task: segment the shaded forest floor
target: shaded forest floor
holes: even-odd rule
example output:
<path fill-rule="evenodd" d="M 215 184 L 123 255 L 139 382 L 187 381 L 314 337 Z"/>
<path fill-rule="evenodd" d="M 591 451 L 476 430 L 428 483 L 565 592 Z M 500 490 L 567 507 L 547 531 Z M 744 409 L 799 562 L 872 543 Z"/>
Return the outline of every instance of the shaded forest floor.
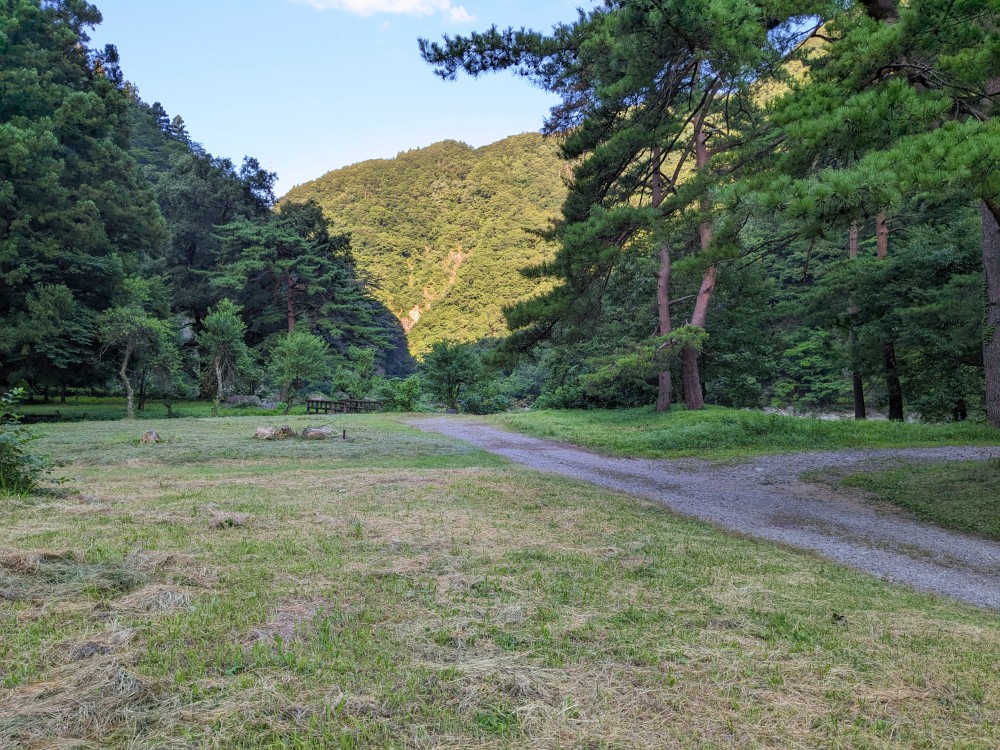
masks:
<path fill-rule="evenodd" d="M 388 417 L 338 417 L 331 425 L 348 430 L 348 442 L 254 441 L 255 418 L 48 425 L 42 447 L 64 458 L 67 483 L 53 493 L 0 502 L 0 747 L 91 743 L 132 748 L 173 747 L 686 747 L 993 748 L 1000 744 L 1000 699 L 994 670 L 1000 659 L 1000 620 L 990 612 L 898 586 L 786 547 L 725 534 L 704 523 L 675 517 L 661 506 L 566 477 L 538 473 L 449 438 L 419 433 Z M 151 426 L 167 441 L 142 447 L 138 436 Z M 325 421 L 298 417 L 293 428 Z"/>

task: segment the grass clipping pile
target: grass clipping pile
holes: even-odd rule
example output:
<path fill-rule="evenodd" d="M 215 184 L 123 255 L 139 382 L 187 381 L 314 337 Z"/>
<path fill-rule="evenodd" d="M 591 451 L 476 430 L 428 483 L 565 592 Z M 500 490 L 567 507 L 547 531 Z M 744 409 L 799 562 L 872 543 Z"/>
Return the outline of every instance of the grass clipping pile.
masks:
<path fill-rule="evenodd" d="M 50 666 L 44 679 L 0 693 L 0 747 L 81 747 L 80 739 L 135 732 L 156 707 L 156 686 L 132 670 L 135 656 L 129 649 L 137 639 L 137 629 L 122 625 L 119 619 L 136 616 L 147 618 L 167 615 L 191 604 L 193 594 L 188 588 L 158 581 L 182 570 L 184 579 L 191 580 L 184 556 L 143 551 L 133 552 L 120 561 L 89 562 L 77 551 L 32 550 L 0 553 L 0 600 L 12 603 L 19 626 L 28 627 L 45 619 L 84 620 L 85 636 L 61 641 L 48 650 Z"/>

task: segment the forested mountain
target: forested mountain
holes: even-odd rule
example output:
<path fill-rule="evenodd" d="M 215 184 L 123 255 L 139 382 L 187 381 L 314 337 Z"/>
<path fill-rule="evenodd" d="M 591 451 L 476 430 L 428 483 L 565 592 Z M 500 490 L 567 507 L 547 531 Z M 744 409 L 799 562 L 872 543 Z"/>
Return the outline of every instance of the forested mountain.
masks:
<path fill-rule="evenodd" d="M 240 338 L 226 343 L 232 351 L 251 346 L 226 388 L 264 388 L 265 372 L 255 361 L 272 360 L 275 344 L 292 332 L 317 338 L 328 369 L 350 367 L 352 358 L 383 365 L 389 373 L 408 373 L 413 367 L 399 323 L 367 290 L 354 265 L 349 237 L 327 220 L 315 204 L 290 202 L 274 211 L 274 176 L 248 156 L 239 168 L 231 160 L 211 155 L 190 137 L 182 118 L 142 101 L 120 67 L 116 48 L 90 49 L 87 31 L 102 21 L 100 12 L 88 3 L 15 0 L 0 10 L 0 276 L 0 380 L 42 395 L 71 388 L 104 388 L 116 381 L 128 396 L 128 414 L 149 395 L 175 397 L 223 391 L 219 369 L 209 368 L 196 343 L 213 308 L 243 319 L 226 328 Z"/>
<path fill-rule="evenodd" d="M 524 277 L 519 270 L 552 258 L 556 246 L 541 236 L 558 216 L 565 194 L 566 165 L 559 156 L 557 143 L 530 132 L 478 149 L 450 140 L 398 155 L 395 159 L 368 161 L 341 169 L 292 190 L 285 200 L 316 200 L 335 224 L 350 233 L 359 268 L 371 279 L 376 295 L 403 322 L 414 355 L 421 356 L 438 340 L 470 341 L 507 335 L 502 309 L 550 288 L 547 282 Z"/>

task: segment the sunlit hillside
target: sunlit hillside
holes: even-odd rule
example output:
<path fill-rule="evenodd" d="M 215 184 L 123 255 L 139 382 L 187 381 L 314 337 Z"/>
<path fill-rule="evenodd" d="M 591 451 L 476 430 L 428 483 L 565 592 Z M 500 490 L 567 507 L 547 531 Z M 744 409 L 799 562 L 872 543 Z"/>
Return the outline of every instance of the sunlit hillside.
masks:
<path fill-rule="evenodd" d="M 368 161 L 335 171 L 290 191 L 289 200 L 316 199 L 339 228 L 349 230 L 359 267 L 374 282 L 376 295 L 398 316 L 408 333 L 412 352 L 420 357 L 435 340 L 448 339 L 469 341 L 506 334 L 502 311 L 505 306 L 542 291 L 545 283 L 524 278 L 518 269 L 543 261 L 554 253 L 554 245 L 538 236 L 558 217 L 565 192 L 566 167 L 558 155 L 558 143 L 530 132 L 478 149 L 452 140 L 397 155 L 396 159 Z"/>

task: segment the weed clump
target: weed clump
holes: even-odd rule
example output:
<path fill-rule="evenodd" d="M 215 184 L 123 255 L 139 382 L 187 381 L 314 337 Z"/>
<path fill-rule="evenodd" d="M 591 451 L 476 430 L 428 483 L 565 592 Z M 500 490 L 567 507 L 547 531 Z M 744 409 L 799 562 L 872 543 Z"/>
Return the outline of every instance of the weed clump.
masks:
<path fill-rule="evenodd" d="M 23 396 L 23 389 L 16 388 L 0 396 L 0 496 L 24 496 L 37 489 L 44 477 L 51 469 L 50 463 L 44 458 L 29 451 L 28 444 L 37 439 L 37 435 L 21 424 L 19 415 L 15 413 L 14 406 Z"/>

